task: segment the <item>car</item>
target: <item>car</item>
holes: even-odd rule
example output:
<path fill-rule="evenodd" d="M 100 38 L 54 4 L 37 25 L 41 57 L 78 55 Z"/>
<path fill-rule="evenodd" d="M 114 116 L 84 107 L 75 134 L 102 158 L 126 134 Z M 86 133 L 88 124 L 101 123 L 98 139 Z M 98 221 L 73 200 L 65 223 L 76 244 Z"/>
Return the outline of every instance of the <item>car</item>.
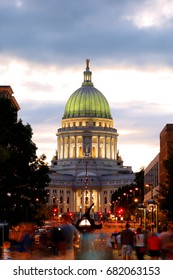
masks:
<path fill-rule="evenodd" d="M 35 230 L 34 235 L 34 241 L 36 244 L 40 244 L 41 240 L 42 238 L 42 240 L 46 238 L 43 237 L 47 237 L 47 230 L 43 228 L 39 228 Z"/>

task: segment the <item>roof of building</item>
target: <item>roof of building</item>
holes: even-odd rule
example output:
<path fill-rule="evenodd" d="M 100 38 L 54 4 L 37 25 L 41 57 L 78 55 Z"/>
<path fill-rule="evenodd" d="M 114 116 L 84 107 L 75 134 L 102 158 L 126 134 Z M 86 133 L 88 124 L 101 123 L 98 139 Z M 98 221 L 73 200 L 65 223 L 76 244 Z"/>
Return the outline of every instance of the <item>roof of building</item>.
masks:
<path fill-rule="evenodd" d="M 11 87 L 12 86 L 6 85 L 0 85 L 0 97 L 9 99 L 10 100 L 11 100 L 12 105 L 18 110 L 20 110 L 20 107 L 17 101 L 13 95 L 13 91 Z"/>
<path fill-rule="evenodd" d="M 92 117 L 103 118 L 112 119 L 110 109 L 109 103 L 108 102 L 104 95 L 97 89 L 93 86 L 92 79 L 91 80 L 92 72 L 90 71 L 89 64 L 89 59 L 87 59 L 86 62 L 86 69 L 84 72 L 84 80 L 81 87 L 74 92 L 69 98 L 66 104 L 63 119 L 69 118 L 88 117 Z"/>

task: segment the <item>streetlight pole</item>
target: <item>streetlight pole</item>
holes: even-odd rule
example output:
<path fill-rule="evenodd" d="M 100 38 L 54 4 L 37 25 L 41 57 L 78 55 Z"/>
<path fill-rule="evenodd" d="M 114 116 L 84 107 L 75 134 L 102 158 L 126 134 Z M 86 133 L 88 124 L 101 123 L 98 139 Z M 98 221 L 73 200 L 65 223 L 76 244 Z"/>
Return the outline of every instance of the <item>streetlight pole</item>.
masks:
<path fill-rule="evenodd" d="M 88 190 L 88 172 L 87 174 L 88 170 L 87 167 L 88 163 L 86 160 L 86 169 L 85 182 L 85 196 L 86 194 L 85 199 L 85 204 L 87 205 L 88 202 L 88 196 L 87 198 Z M 87 210 L 87 206 L 86 207 L 86 211 Z"/>
<path fill-rule="evenodd" d="M 156 204 L 156 232 L 158 232 L 158 206 L 156 202 L 155 206 Z"/>
<path fill-rule="evenodd" d="M 155 203 L 154 199 L 149 199 L 148 202 L 148 206 L 149 204 L 152 208 L 152 226 L 153 224 L 153 219 L 154 221 L 153 216 L 154 212 L 153 214 L 153 208 L 155 204 L 156 216 L 155 214 L 156 218 L 156 224 L 155 222 L 156 227 L 156 231 L 158 231 L 158 207 L 157 203 Z"/>
<path fill-rule="evenodd" d="M 144 230 L 146 230 L 146 208 L 141 202 L 139 205 L 138 203 L 138 208 L 139 210 L 143 210 L 144 214 L 143 213 L 144 217 Z"/>
<path fill-rule="evenodd" d="M 154 187 L 153 184 L 145 184 L 145 188 L 146 186 L 148 188 L 149 186 L 149 191 L 151 191 L 151 199 L 153 199 L 153 191 Z"/>
<path fill-rule="evenodd" d="M 143 208 L 144 212 L 144 230 L 146 230 L 146 207 Z"/>
<path fill-rule="evenodd" d="M 80 204 L 80 220 L 82 216 L 82 206 Z"/>

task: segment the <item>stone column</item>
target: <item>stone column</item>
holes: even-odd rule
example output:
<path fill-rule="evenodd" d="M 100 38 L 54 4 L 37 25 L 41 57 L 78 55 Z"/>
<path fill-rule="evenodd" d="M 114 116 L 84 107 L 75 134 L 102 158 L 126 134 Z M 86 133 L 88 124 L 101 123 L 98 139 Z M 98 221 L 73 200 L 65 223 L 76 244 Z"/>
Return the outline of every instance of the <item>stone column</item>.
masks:
<path fill-rule="evenodd" d="M 77 143 L 78 145 L 77 140 L 77 136 L 75 136 L 75 159 L 77 156 Z"/>
<path fill-rule="evenodd" d="M 100 134 L 98 137 L 98 157 L 99 159 L 101 155 L 100 154 Z"/>
<path fill-rule="evenodd" d="M 64 160 L 64 136 L 62 139 L 62 157 Z"/>
<path fill-rule="evenodd" d="M 68 136 L 68 154 L 67 152 L 68 156 L 68 160 L 70 157 L 70 151 L 71 147 L 70 142 L 70 136 Z"/>
<path fill-rule="evenodd" d="M 112 159 L 112 137 L 110 137 L 110 159 Z"/>
<path fill-rule="evenodd" d="M 107 137 L 105 136 L 104 140 L 105 139 L 104 147 L 105 153 L 105 160 L 107 158 L 107 154 L 106 145 L 106 141 Z"/>

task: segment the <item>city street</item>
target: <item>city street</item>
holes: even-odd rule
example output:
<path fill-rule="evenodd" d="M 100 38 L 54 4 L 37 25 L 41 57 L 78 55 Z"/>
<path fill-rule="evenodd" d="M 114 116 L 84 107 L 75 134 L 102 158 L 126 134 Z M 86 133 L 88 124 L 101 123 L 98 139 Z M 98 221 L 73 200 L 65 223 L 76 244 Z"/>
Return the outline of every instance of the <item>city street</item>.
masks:
<path fill-rule="evenodd" d="M 122 260 L 122 256 L 118 256 L 117 248 L 113 249 L 109 246 L 109 240 L 112 233 L 120 231 L 124 228 L 125 224 L 120 224 L 110 223 L 110 224 L 106 223 L 101 230 L 95 230 L 94 233 L 89 233 L 89 237 L 91 237 L 91 243 L 90 249 L 88 246 L 86 252 L 80 252 L 80 248 L 74 247 L 74 250 L 68 251 L 64 254 L 56 253 L 55 255 L 51 247 L 48 247 L 42 244 L 37 244 L 31 252 L 31 253 L 18 252 L 12 249 L 7 253 L 5 255 L 2 251 L 2 259 L 23 260 L 63 260 L 94 259 L 105 259 Z M 132 259 L 136 259 L 135 251 L 133 251 Z M 145 259 L 150 259 L 149 256 L 146 256 Z"/>

